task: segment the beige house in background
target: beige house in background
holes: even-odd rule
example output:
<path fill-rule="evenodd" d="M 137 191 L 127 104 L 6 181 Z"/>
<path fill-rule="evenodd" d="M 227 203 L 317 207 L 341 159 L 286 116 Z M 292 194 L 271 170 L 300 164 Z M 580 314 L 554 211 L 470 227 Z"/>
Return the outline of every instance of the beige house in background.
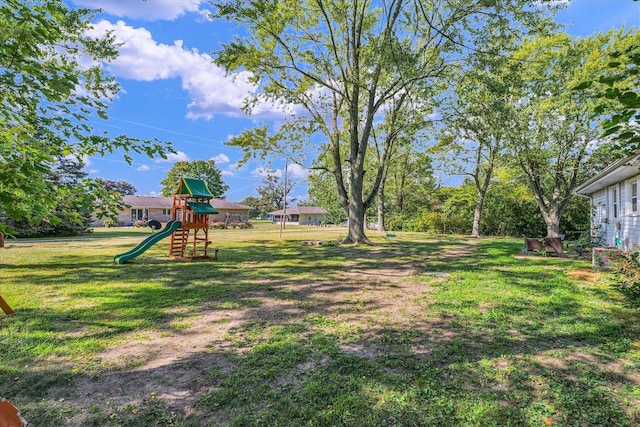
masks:
<path fill-rule="evenodd" d="M 229 214 L 228 221 L 247 221 L 249 218 L 249 212 L 252 208 L 248 206 L 219 199 L 212 199 L 211 204 L 218 212 L 218 214 L 211 214 L 209 217 L 211 221 L 224 221 L 227 216 L 227 212 Z"/>
<path fill-rule="evenodd" d="M 118 214 L 118 226 L 125 226 L 131 225 L 137 221 L 150 220 L 156 220 L 162 223 L 165 223 L 171 220 L 171 211 L 173 204 L 172 198 L 168 197 L 136 196 L 127 195 L 123 197 L 123 203 L 130 206 Z M 251 207 L 219 199 L 213 199 L 209 202 L 219 212 L 216 214 L 210 214 L 209 218 L 211 222 L 218 221 L 225 221 L 225 217 L 228 221 L 247 221 Z M 91 226 L 102 226 L 103 220 L 94 219 Z"/>
<path fill-rule="evenodd" d="M 319 207 L 307 206 L 297 206 L 295 207 L 287 208 L 286 211 L 281 210 L 270 212 L 269 215 L 275 223 L 280 223 L 284 214 L 285 216 L 285 223 L 291 223 L 301 225 L 319 225 L 326 221 L 325 214 L 326 214 L 326 210 Z"/>

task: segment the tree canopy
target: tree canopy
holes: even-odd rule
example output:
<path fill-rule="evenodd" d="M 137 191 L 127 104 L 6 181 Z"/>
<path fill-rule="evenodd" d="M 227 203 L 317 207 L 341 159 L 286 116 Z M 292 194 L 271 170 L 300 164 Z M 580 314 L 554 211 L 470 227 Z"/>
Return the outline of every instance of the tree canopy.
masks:
<path fill-rule="evenodd" d="M 104 180 L 99 178 L 95 181 L 104 185 L 105 189 L 108 191 L 114 191 L 119 193 L 123 195 L 134 195 L 137 191 L 136 187 L 132 184 L 126 181 L 122 181 Z"/>
<path fill-rule="evenodd" d="M 270 0 L 237 1 L 218 1 L 218 15 L 241 25 L 247 31 L 222 47 L 216 61 L 232 72 L 248 71 L 260 90 L 247 104 L 248 111 L 258 102 L 271 101 L 293 112 L 278 129 L 270 132 L 265 127 L 250 130 L 230 141 L 252 155 L 286 151 L 294 159 L 297 152 L 313 152 L 321 161 L 315 166 L 330 172 L 334 177 L 340 202 L 348 213 L 349 227 L 345 242 L 365 242 L 365 211 L 375 200 L 389 161 L 394 155 L 399 132 L 421 126 L 431 111 L 430 101 L 438 90 L 446 85 L 443 75 L 448 63 L 461 55 L 488 26 L 499 27 L 507 33 L 512 28 L 539 24 L 544 21 L 535 19 L 546 12 L 541 5 L 522 0 L 498 0 L 486 2 L 415 0 L 378 1 Z M 377 150 L 377 165 L 366 157 Z M 313 147 L 303 151 L 297 149 L 309 141 Z M 365 172 L 372 184 L 365 188 Z"/>
<path fill-rule="evenodd" d="M 59 186 L 47 178 L 58 156 L 74 155 L 79 158 L 121 151 L 125 153 L 125 159 L 131 161 L 131 153 L 144 153 L 150 156 L 163 155 L 170 150 L 170 145 L 156 141 L 143 141 L 120 135 L 113 137 L 90 124 L 93 117 L 107 118 L 108 104 L 119 90 L 118 84 L 104 72 L 100 62 L 114 59 L 118 53 L 110 34 L 100 39 L 88 36 L 93 12 L 86 9 L 69 9 L 62 0 L 5 0 L 0 5 L 0 133 L 0 203 L 7 216 L 17 220 L 28 217 L 36 220 L 46 218 L 52 214 L 57 203 Z M 6 224 L 0 222 L 0 233 L 7 230 Z M 96 189 L 89 184 L 88 189 Z"/>
<path fill-rule="evenodd" d="M 180 161 L 175 163 L 169 171 L 165 179 L 161 181 L 162 189 L 162 195 L 168 197 L 176 191 L 179 182 L 182 177 L 198 179 L 204 181 L 212 195 L 216 198 L 224 199 L 226 191 L 230 188 L 223 180 L 221 172 L 216 165 L 214 160 L 196 160 L 194 161 Z"/>
<path fill-rule="evenodd" d="M 614 49 L 608 52 L 606 57 L 607 63 L 599 76 L 593 76 L 575 86 L 573 90 L 580 90 L 592 93 L 598 99 L 598 103 L 594 109 L 594 115 L 608 117 L 602 123 L 603 137 L 610 137 L 616 141 L 618 145 L 616 149 L 622 150 L 628 155 L 638 152 L 640 146 L 640 39 L 636 28 L 634 37 L 632 35 L 633 29 L 627 32 L 624 42 L 620 44 Z"/>
<path fill-rule="evenodd" d="M 260 212 L 261 216 L 266 216 L 269 212 L 281 209 L 284 207 L 285 200 L 287 200 L 287 204 L 293 200 L 288 200 L 287 197 L 295 185 L 295 181 L 289 180 L 285 181 L 279 177 L 275 170 L 267 170 L 260 184 L 255 188 L 260 197 L 256 199 L 257 203 L 255 206 Z"/>
<path fill-rule="evenodd" d="M 19 237 L 66 236 L 78 235 L 87 232 L 92 219 L 93 200 L 87 179 L 87 172 L 83 171 L 84 163 L 76 157 L 58 157 L 44 178 L 55 186 L 57 195 L 57 202 L 54 209 L 47 218 L 40 220 L 29 218 L 16 219 L 7 217 L 0 213 L 0 222 L 4 223 Z"/>
<path fill-rule="evenodd" d="M 593 92 L 572 90 L 581 82 L 597 78 L 607 67 L 607 53 L 617 50 L 639 36 L 619 30 L 586 38 L 573 39 L 566 34 L 558 34 L 526 40 L 516 54 L 514 63 L 509 71 L 515 76 L 514 85 L 518 94 L 512 102 L 512 119 L 507 125 L 512 153 L 526 177 L 546 223 L 548 236 L 557 236 L 560 231 L 560 219 L 576 187 L 583 178 L 589 155 L 595 146 L 599 135 L 598 124 L 604 117 L 591 114 L 599 101 Z"/>

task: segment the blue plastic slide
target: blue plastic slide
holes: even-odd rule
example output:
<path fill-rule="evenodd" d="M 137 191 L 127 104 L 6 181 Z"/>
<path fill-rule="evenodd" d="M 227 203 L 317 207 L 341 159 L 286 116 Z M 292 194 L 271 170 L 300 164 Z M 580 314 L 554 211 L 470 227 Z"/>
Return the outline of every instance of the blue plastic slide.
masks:
<path fill-rule="evenodd" d="M 169 236 L 181 226 L 181 221 L 171 221 L 166 224 L 164 229 L 147 237 L 133 249 L 124 253 L 114 256 L 113 261 L 115 263 L 122 264 L 138 256 L 159 241 Z"/>

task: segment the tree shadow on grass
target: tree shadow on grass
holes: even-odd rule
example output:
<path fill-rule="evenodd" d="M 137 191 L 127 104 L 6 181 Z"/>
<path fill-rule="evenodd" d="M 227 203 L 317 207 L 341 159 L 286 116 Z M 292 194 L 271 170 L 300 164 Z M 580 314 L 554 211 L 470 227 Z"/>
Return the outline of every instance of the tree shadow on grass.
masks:
<path fill-rule="evenodd" d="M 297 242 L 226 249 L 220 262 L 186 264 L 154 258 L 129 265 L 98 268 L 90 263 L 65 263 L 62 275 L 50 277 L 46 286 L 67 287 L 69 303 L 50 301 L 24 310 L 7 324 L 12 333 L 1 338 L 18 356 L 1 353 L 0 379 L 34 425 L 270 425 L 540 425 L 547 421 L 561 425 L 633 425 L 640 420 L 628 405 L 637 401 L 638 376 L 626 374 L 624 355 L 629 354 L 638 331 L 637 315 L 601 302 L 594 304 L 580 294 L 594 291 L 575 280 L 542 269 L 547 261 L 513 261 L 509 254 L 515 244 L 477 246 L 467 254 L 465 248 L 444 262 L 441 254 L 455 252 L 452 241 L 418 242 L 392 242 L 376 248 L 301 247 Z M 102 363 L 103 346 L 124 345 L 138 333 L 150 334 L 149 348 L 157 342 L 188 342 L 195 335 L 203 344 L 176 357 L 121 366 Z M 448 272 L 449 279 L 422 282 L 421 273 L 435 268 Z M 484 266 L 481 281 L 471 276 L 478 265 Z M 23 280 L 42 280 L 20 268 Z M 345 265 L 362 277 L 344 276 Z M 77 288 L 79 284 L 95 282 L 97 286 Z M 43 357 L 42 346 L 52 346 Z M 403 315 L 397 308 L 412 310 Z"/>

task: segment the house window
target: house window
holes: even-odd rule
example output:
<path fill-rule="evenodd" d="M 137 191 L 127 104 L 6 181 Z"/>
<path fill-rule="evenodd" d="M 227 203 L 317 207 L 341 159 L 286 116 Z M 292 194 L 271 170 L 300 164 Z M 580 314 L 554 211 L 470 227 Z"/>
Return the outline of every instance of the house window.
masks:
<path fill-rule="evenodd" d="M 138 220 L 143 220 L 144 214 L 143 209 L 139 208 L 141 209 L 132 208 L 134 209 L 131 209 L 131 222 L 140 221 Z"/>
<path fill-rule="evenodd" d="M 637 181 L 633 181 L 631 184 L 631 193 L 630 197 L 631 207 L 631 212 L 635 214 L 638 212 L 638 185 Z"/>
<path fill-rule="evenodd" d="M 610 191 L 611 199 L 610 203 L 611 209 L 611 213 L 612 219 L 617 219 L 619 215 L 618 216 L 619 209 L 618 192 L 618 188 L 614 186 L 614 187 L 611 188 L 611 193 Z"/>
<path fill-rule="evenodd" d="M 162 215 L 171 215 L 171 209 L 169 208 L 163 208 L 162 211 Z"/>

